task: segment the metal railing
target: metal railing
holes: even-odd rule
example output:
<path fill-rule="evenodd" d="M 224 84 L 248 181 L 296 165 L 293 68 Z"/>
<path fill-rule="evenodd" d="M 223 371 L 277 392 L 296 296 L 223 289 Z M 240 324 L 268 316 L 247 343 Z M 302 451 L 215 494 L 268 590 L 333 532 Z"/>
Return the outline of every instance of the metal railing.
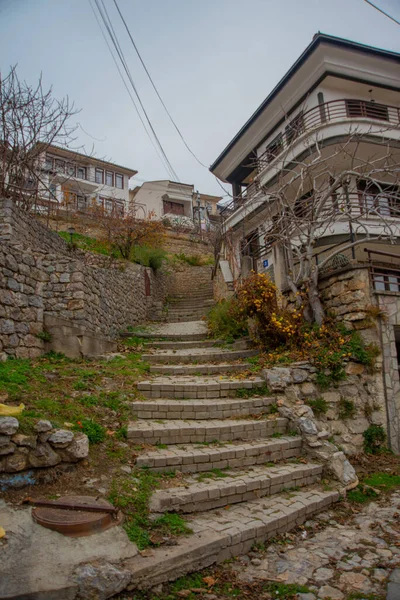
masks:
<path fill-rule="evenodd" d="M 367 119 L 370 121 L 377 121 L 389 127 L 391 125 L 399 126 L 400 122 L 400 112 L 398 107 L 391 106 L 373 102 L 356 99 L 339 99 L 327 102 L 314 107 L 305 112 L 298 115 L 294 126 L 287 125 L 287 130 L 283 132 L 275 138 L 262 154 L 257 158 L 257 170 L 259 174 L 276 158 L 289 148 L 301 134 L 314 128 L 325 124 L 346 119 L 357 121 L 360 119 Z"/>
<path fill-rule="evenodd" d="M 228 217 L 241 207 L 248 201 L 255 197 L 258 190 L 258 186 L 256 182 L 254 182 L 247 186 L 238 196 L 234 198 L 228 203 L 224 205 L 220 211 L 220 215 L 224 218 Z"/>

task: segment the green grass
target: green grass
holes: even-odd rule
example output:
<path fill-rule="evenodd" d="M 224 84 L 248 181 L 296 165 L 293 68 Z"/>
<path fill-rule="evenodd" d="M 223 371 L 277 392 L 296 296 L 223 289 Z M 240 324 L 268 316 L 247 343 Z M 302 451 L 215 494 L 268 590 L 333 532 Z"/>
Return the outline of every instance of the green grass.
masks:
<path fill-rule="evenodd" d="M 341 398 L 338 405 L 339 409 L 339 418 L 342 419 L 348 419 L 353 418 L 356 414 L 357 410 L 355 405 L 353 401 L 350 399 Z"/>
<path fill-rule="evenodd" d="M 209 471 L 205 472 L 201 472 L 197 477 L 197 480 L 200 482 L 206 480 L 204 479 L 217 478 L 222 478 L 229 477 L 230 475 L 229 470 L 229 466 L 224 469 L 214 468 Z"/>
<path fill-rule="evenodd" d="M 306 399 L 305 402 L 313 411 L 316 416 L 318 416 L 322 414 L 326 414 L 327 411 L 329 407 L 328 403 L 324 398 L 320 397 L 321 398 L 313 399 Z"/>
<path fill-rule="evenodd" d="M 260 386 L 249 388 L 239 388 L 235 390 L 236 396 L 236 397 L 241 398 L 248 398 L 256 396 L 264 396 L 269 394 L 269 390 L 266 384 Z"/>
<path fill-rule="evenodd" d="M 73 245 L 83 250 L 101 254 L 108 256 L 111 256 L 112 254 L 109 248 L 106 243 L 85 235 L 77 233 L 73 233 L 72 240 Z M 69 233 L 65 231 L 59 231 L 58 233 L 66 242 L 71 243 L 71 237 Z"/>
<path fill-rule="evenodd" d="M 166 514 L 152 522 L 149 518 L 149 502 L 152 492 L 159 488 L 163 478 L 168 478 L 175 475 L 174 473 L 160 474 L 143 469 L 135 469 L 130 475 L 114 479 L 109 497 L 110 502 L 124 512 L 126 518 L 124 527 L 130 540 L 138 545 L 139 550 L 158 545 L 157 538 L 151 537 L 155 534 L 178 536 L 192 533 L 183 518 L 175 514 Z"/>
<path fill-rule="evenodd" d="M 400 487 L 400 475 L 383 472 L 375 472 L 364 477 L 362 482 L 354 490 L 350 490 L 347 494 L 347 499 L 351 502 L 359 504 L 364 504 L 379 496 L 379 491 L 388 491 Z"/>
<path fill-rule="evenodd" d="M 123 357 L 116 357 L 109 361 L 101 360 L 96 361 L 83 359 L 71 360 L 61 354 L 51 353 L 35 360 L 15 359 L 0 363 L 0 393 L 6 393 L 11 404 L 25 404 L 25 409 L 19 418 L 21 431 L 29 434 L 38 419 L 49 419 L 55 427 L 65 427 L 65 422 L 70 423 L 69 427 L 87 432 L 92 441 L 96 443 L 105 438 L 101 432 L 104 422 L 118 420 L 120 428 L 125 427 L 130 417 L 128 400 L 130 396 L 137 397 L 136 383 L 148 371 L 149 365 L 143 361 L 138 353 L 126 353 Z M 118 391 L 108 390 L 104 383 L 112 380 Z"/>

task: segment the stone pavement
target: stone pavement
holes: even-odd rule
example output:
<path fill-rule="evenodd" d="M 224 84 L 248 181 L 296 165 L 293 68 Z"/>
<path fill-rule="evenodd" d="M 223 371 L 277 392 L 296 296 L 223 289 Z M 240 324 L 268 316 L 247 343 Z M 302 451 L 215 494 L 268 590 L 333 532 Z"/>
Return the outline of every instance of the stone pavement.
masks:
<path fill-rule="evenodd" d="M 311 590 L 311 595 L 299 594 L 299 600 L 345 600 L 352 598 L 371 600 L 380 600 L 386 598 L 387 589 L 387 600 L 400 600 L 400 529 L 399 524 L 400 492 L 396 492 L 380 503 L 372 502 L 347 522 L 341 524 L 334 509 L 321 513 L 305 523 L 305 530 L 296 536 L 289 536 L 286 544 L 272 544 L 263 551 L 253 551 L 244 556 L 237 558 L 230 568 L 234 569 L 242 581 L 251 582 L 260 578 L 274 579 L 286 583 L 295 583 L 306 586 Z"/>

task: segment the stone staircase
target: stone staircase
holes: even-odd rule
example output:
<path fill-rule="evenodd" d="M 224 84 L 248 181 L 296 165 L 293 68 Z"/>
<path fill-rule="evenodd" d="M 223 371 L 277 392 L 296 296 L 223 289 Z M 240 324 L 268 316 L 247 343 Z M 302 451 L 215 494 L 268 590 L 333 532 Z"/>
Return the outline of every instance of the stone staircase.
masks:
<path fill-rule="evenodd" d="M 193 534 L 178 538 L 177 544 L 152 550 L 150 556 L 138 556 L 128 562 L 135 588 L 147 588 L 222 561 L 236 555 L 249 551 L 255 542 L 263 542 L 295 527 L 338 500 L 338 492 L 324 490 L 321 485 L 322 465 L 306 461 L 302 455 L 302 438 L 288 428 L 288 420 L 277 415 L 275 398 L 265 393 L 264 380 L 257 376 L 236 376 L 250 367 L 243 359 L 256 354 L 254 348 L 242 343 L 226 347 L 206 338 L 206 333 L 183 333 L 187 327 L 183 322 L 176 334 L 163 335 L 163 341 L 152 340 L 143 356 L 151 365 L 151 379 L 138 383 L 138 388 L 144 398 L 131 404 L 133 419 L 128 426 L 128 442 L 145 445 L 136 460 L 137 467 L 160 472 L 180 471 L 184 480 L 179 486 L 155 491 L 151 499 L 150 508 L 155 517 L 166 512 L 183 513 Z"/>
<path fill-rule="evenodd" d="M 214 304 L 213 291 L 213 286 L 211 280 L 209 283 L 205 284 L 199 289 L 188 289 L 188 295 L 179 295 L 169 298 L 168 305 L 167 320 L 170 322 L 188 322 L 200 320 Z"/>

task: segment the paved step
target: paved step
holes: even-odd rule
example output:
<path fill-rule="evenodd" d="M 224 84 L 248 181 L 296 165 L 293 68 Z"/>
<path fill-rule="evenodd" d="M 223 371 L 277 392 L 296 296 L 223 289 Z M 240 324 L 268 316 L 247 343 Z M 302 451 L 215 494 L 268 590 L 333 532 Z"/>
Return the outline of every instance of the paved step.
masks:
<path fill-rule="evenodd" d="M 265 387 L 265 381 L 260 377 L 255 376 L 251 379 L 220 379 L 215 377 L 205 376 L 201 378 L 193 376 L 160 376 L 150 380 L 141 381 L 137 385 L 138 391 L 146 397 L 153 398 L 178 398 L 182 399 L 230 397 L 232 395 L 236 395 L 236 391 L 240 389 L 254 390 L 257 388 Z"/>
<path fill-rule="evenodd" d="M 263 498 L 242 504 L 235 505 L 228 510 L 209 511 L 198 515 L 188 523 L 194 533 L 186 538 L 181 538 L 176 546 L 153 549 L 150 556 L 139 555 L 124 562 L 124 566 L 131 571 L 132 588 L 139 589 L 151 588 L 160 583 L 174 580 L 187 573 L 197 571 L 249 551 L 255 542 L 261 543 L 279 534 L 287 532 L 300 525 L 317 513 L 326 509 L 339 499 L 339 493 L 335 491 L 325 491 L 315 487 L 288 494 L 284 492 L 271 498 Z"/>
<path fill-rule="evenodd" d="M 168 320 L 169 323 L 177 323 L 194 322 L 198 321 L 200 316 L 201 317 L 205 315 L 201 314 L 203 315 L 195 314 L 197 315 L 189 316 L 169 316 L 167 320 Z"/>
<path fill-rule="evenodd" d="M 134 337 L 138 337 L 142 338 L 146 340 L 151 340 L 159 342 L 164 341 L 186 342 L 201 341 L 207 341 L 207 335 L 202 333 L 196 334 L 190 334 L 186 335 L 182 334 L 171 335 L 173 334 L 166 335 L 158 333 L 141 333 L 121 332 L 120 337 L 125 338 Z"/>
<path fill-rule="evenodd" d="M 219 364 L 177 365 L 156 365 L 150 367 L 150 373 L 155 373 L 167 375 L 212 375 L 218 373 L 226 373 L 233 372 L 237 373 L 250 371 L 251 365 L 248 363 L 233 364 L 229 363 L 221 363 Z"/>
<path fill-rule="evenodd" d="M 221 445 L 200 446 L 195 444 L 187 444 L 183 447 L 171 445 L 168 449 L 160 449 L 146 452 L 137 456 L 136 463 L 137 467 L 144 467 L 159 472 L 167 472 L 173 470 L 189 473 L 209 471 L 213 469 L 238 468 L 242 469 L 251 466 L 263 464 L 267 462 L 276 462 L 300 456 L 302 448 L 302 441 L 300 436 L 284 436 L 280 438 L 259 440 Z"/>
<path fill-rule="evenodd" d="M 213 349 L 206 350 L 199 348 L 177 350 L 176 351 L 160 350 L 152 354 L 143 353 L 142 359 L 152 364 L 187 364 L 191 363 L 194 365 L 206 362 L 236 361 L 240 359 L 256 356 L 259 353 L 257 349 L 230 350 L 225 348 Z"/>
<path fill-rule="evenodd" d="M 175 341 L 161 341 L 149 343 L 146 348 L 165 349 L 169 349 L 178 350 L 182 349 L 203 348 L 207 348 L 214 347 L 218 345 L 224 343 L 220 340 L 204 339 L 199 341 L 195 340 L 196 341 Z"/>
<path fill-rule="evenodd" d="M 205 400 L 169 400 L 165 399 L 153 400 L 142 402 L 133 402 L 130 404 L 133 415 L 140 419 L 190 419 L 194 420 L 217 419 L 225 419 L 233 417 L 253 415 L 257 415 L 269 412 L 270 407 L 275 403 L 276 399 L 272 397 L 263 397 L 261 398 L 240 399 L 234 398 L 224 398 Z"/>
<path fill-rule="evenodd" d="M 204 420 L 170 420 L 163 422 L 151 420 L 142 420 L 128 423 L 127 439 L 133 443 L 138 444 L 144 443 L 152 445 L 161 444 L 170 445 L 192 443 L 207 443 L 215 441 L 219 442 L 237 440 L 252 440 L 265 437 L 269 437 L 275 434 L 282 434 L 286 432 L 288 420 L 284 418 L 275 418 L 270 420 L 266 419 L 243 419 L 221 420 L 216 419 Z"/>
<path fill-rule="evenodd" d="M 185 487 L 179 487 L 156 491 L 152 496 L 150 504 L 150 510 L 155 513 L 172 512 L 191 513 L 209 510 L 228 505 L 255 500 L 259 498 L 276 494 L 284 490 L 302 487 L 318 483 L 322 475 L 322 465 L 309 463 L 311 464 L 287 464 L 274 467 L 254 467 L 247 471 L 223 472 L 227 476 L 199 481 L 194 477 L 185 481 Z"/>
<path fill-rule="evenodd" d="M 193 298 L 179 299 L 173 298 L 169 300 L 168 305 L 171 307 L 180 306 L 211 306 L 215 304 L 215 301 L 212 299 L 206 299 L 198 298 L 200 299 Z"/>

